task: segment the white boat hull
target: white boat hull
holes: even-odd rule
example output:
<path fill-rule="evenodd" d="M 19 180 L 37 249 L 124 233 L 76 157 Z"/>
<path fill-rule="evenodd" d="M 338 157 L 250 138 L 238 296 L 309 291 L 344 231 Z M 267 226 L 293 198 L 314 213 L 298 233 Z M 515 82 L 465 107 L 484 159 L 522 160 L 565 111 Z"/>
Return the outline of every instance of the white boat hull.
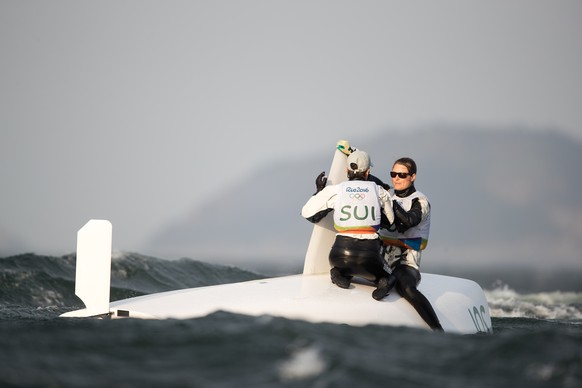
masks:
<path fill-rule="evenodd" d="M 253 316 L 273 316 L 319 323 L 349 324 L 355 326 L 376 325 L 404 326 L 430 329 L 411 305 L 394 291 L 382 301 L 376 301 L 371 296 L 374 286 L 355 282 L 350 289 L 341 289 L 330 282 L 328 275 L 294 275 L 282 277 L 172 291 L 137 297 L 111 303 L 109 310 L 112 318 L 127 317 L 153 319 L 188 319 L 202 317 L 215 312 L 222 311 Z M 446 332 L 465 333 L 490 332 L 491 328 L 487 304 L 480 287 L 474 282 L 469 280 L 433 274 L 423 274 L 423 279 L 419 288 L 432 304 Z M 78 310 L 78 315 L 71 314 L 68 316 L 84 316 L 84 310 Z"/>

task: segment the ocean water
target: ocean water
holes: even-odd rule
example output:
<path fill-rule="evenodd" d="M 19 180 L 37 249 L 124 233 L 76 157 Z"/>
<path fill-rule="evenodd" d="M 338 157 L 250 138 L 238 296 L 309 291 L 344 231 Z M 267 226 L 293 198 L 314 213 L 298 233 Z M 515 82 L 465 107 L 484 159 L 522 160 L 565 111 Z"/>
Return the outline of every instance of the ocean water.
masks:
<path fill-rule="evenodd" d="M 221 312 L 202 318 L 187 320 L 166 320 L 59 318 L 60 313 L 84 307 L 74 293 L 74 256 L 50 257 L 27 254 L 0 259 L 0 387 L 398 387 L 582 387 L 582 290 L 577 282 L 561 288 L 564 282 L 542 282 L 543 289 L 536 290 L 531 282 L 519 287 L 512 286 L 511 279 L 497 280 L 491 273 L 483 283 L 493 320 L 493 334 L 463 335 L 436 333 L 412 328 L 375 326 L 351 327 L 346 325 L 316 324 L 271 317 L 251 317 Z M 112 263 L 112 300 L 162 291 L 261 278 L 265 275 L 239 268 L 214 265 L 192 260 L 168 261 L 136 254 L 120 254 Z M 556 279 L 581 278 L 570 272 L 556 275 Z"/>

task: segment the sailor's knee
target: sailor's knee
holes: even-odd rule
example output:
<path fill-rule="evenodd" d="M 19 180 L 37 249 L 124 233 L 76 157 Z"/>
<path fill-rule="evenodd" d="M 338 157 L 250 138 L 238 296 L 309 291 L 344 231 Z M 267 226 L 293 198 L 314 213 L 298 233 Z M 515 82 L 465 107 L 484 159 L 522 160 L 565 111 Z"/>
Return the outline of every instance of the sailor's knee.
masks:
<path fill-rule="evenodd" d="M 417 291 L 416 287 L 410 286 L 412 285 L 408 285 L 402 288 L 402 290 L 404 295 L 402 296 L 409 300 L 413 300 L 416 299 Z"/>

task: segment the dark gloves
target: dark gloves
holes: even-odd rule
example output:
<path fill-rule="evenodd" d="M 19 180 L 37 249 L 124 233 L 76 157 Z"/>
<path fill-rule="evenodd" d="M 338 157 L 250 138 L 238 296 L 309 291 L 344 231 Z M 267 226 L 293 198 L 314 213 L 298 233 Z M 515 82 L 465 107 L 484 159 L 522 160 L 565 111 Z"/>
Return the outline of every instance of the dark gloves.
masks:
<path fill-rule="evenodd" d="M 412 201 L 412 205 L 410 211 L 405 211 L 396 200 L 393 200 L 393 209 L 395 217 L 395 221 L 394 223 L 399 233 L 403 233 L 410 228 L 417 225 L 421 222 L 422 218 L 422 211 L 420 203 L 418 198 L 414 198 Z"/>
<path fill-rule="evenodd" d="M 317 177 L 315 181 L 316 185 L 316 194 L 321 191 L 325 188 L 327 182 L 327 178 L 325 175 L 325 171 L 320 174 Z"/>
<path fill-rule="evenodd" d="M 333 209 L 326 209 L 324 210 L 323 210 L 310 217 L 306 218 L 309 221 L 313 223 L 317 223 L 321 221 L 326 215 L 330 213 Z"/>

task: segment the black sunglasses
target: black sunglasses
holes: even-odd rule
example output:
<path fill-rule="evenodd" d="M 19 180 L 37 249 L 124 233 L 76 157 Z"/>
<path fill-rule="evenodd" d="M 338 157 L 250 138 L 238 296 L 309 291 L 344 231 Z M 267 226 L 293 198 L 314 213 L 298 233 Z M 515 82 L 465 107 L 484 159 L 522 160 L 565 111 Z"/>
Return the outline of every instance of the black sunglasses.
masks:
<path fill-rule="evenodd" d="M 397 172 L 391 171 L 390 174 L 391 178 L 395 178 L 397 176 L 402 179 L 404 179 L 408 177 L 409 176 L 414 175 L 411 173 Z"/>

